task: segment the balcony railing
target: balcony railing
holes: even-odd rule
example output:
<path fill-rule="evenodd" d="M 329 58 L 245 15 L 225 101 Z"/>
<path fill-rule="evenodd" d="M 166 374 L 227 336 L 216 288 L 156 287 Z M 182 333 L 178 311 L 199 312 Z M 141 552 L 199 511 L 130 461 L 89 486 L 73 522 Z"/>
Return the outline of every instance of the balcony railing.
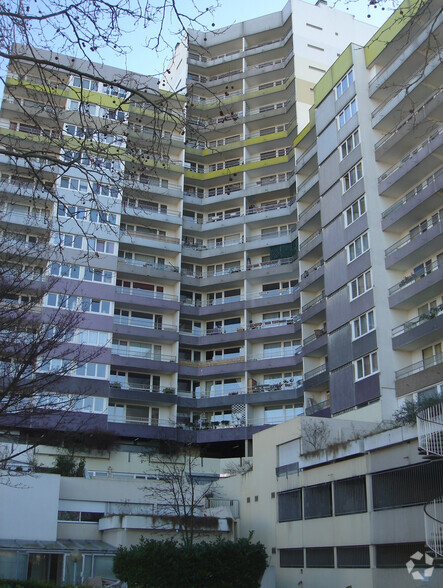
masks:
<path fill-rule="evenodd" d="M 303 340 L 303 344 L 304 346 L 309 344 L 314 341 L 320 338 L 327 333 L 325 329 L 315 329 L 313 333 L 309 336 L 304 339 Z"/>
<path fill-rule="evenodd" d="M 321 294 L 316 297 L 307 303 L 302 307 L 302 312 L 306 311 L 312 307 L 326 298 L 325 291 L 322 291 Z"/>
<path fill-rule="evenodd" d="M 243 363 L 245 362 L 245 355 L 239 355 L 235 357 L 230 357 L 219 359 L 215 359 L 204 361 L 194 361 L 182 359 L 179 359 L 179 366 L 201 368 L 228 364 Z"/>
<path fill-rule="evenodd" d="M 389 288 L 389 296 L 400 290 L 422 279 L 431 273 L 443 266 L 443 262 L 439 262 L 438 260 L 434 260 L 432 264 L 428 266 L 425 266 L 409 275 L 404 277 L 400 282 Z"/>
<path fill-rule="evenodd" d="M 433 217 L 424 223 L 420 223 L 418 232 L 410 232 L 405 236 L 396 242 L 385 250 L 385 257 L 400 249 L 407 244 L 418 237 L 425 232 L 430 229 L 437 224 L 441 224 L 443 217 L 440 213 L 436 213 Z"/>
<path fill-rule="evenodd" d="M 392 329 L 392 337 L 397 336 L 414 328 L 434 318 L 440 314 L 443 310 L 443 304 L 435 307 L 426 312 L 419 315 Z"/>
<path fill-rule="evenodd" d="M 111 382 L 110 387 L 116 390 L 120 389 L 127 390 L 133 390 L 146 392 L 151 393 L 170 393 L 175 394 L 177 390 L 173 387 L 163 386 L 150 386 L 139 383 L 121 382 Z"/>
<path fill-rule="evenodd" d="M 382 218 L 386 218 L 390 214 L 396 210 L 401 207 L 407 202 L 419 194 L 432 183 L 436 182 L 439 177 L 443 174 L 443 167 L 431 175 L 422 182 L 417 186 L 411 190 L 404 196 L 387 209 L 382 213 Z"/>
<path fill-rule="evenodd" d="M 330 400 L 326 400 L 319 403 L 313 405 L 305 409 L 305 415 L 308 416 L 313 415 L 330 407 Z"/>
<path fill-rule="evenodd" d="M 113 348 L 112 351 L 112 355 L 117 355 L 123 357 L 140 359 L 140 358 L 154 361 L 171 362 L 176 362 L 177 360 L 176 356 L 173 355 L 145 350 L 126 349 L 122 347 L 117 348 L 119 349 Z"/>
<path fill-rule="evenodd" d="M 313 202 L 306 208 L 303 210 L 299 216 L 299 222 L 301 222 L 309 213 L 314 208 L 318 205 L 319 205 L 320 201 L 319 199 L 318 199 Z"/>
<path fill-rule="evenodd" d="M 322 364 L 322 365 L 318 367 L 308 371 L 303 374 L 303 380 L 305 381 L 320 374 L 324 373 L 328 371 L 327 365 L 326 364 Z"/>
<path fill-rule="evenodd" d="M 282 258 L 277 260 L 273 260 L 260 263 L 252 263 L 247 265 L 246 268 L 248 270 L 255 270 L 264 268 L 269 267 L 275 267 L 285 265 L 292 263 L 298 259 L 298 256 L 294 256 L 287 258 Z"/>
<path fill-rule="evenodd" d="M 307 248 L 309 244 L 313 242 L 322 232 L 322 229 L 319 229 L 302 242 L 299 246 L 299 250 L 301 253 L 303 249 Z"/>
<path fill-rule="evenodd" d="M 431 142 L 443 132 L 443 125 L 431 133 L 429 137 L 411 151 L 404 156 L 401 160 L 390 168 L 377 179 L 379 184 L 403 166 L 404 164 L 415 156 L 423 149 L 427 147 Z M 376 149 L 383 141 L 388 139 L 392 134 L 392 133 L 386 137 L 376 145 Z"/>
<path fill-rule="evenodd" d="M 120 294 L 124 294 L 126 296 L 139 296 L 152 299 L 158 299 L 172 301 L 178 301 L 178 296 L 176 295 L 167 294 L 163 292 L 158 292 L 137 288 L 117 286 L 115 291 Z"/>
<path fill-rule="evenodd" d="M 121 258 L 119 256 L 119 261 L 128 265 L 147 268 L 158 269 L 156 270 L 175 272 L 179 272 L 180 268 L 168 262 L 168 264 L 161 264 L 149 262 L 146 262 L 138 260 Z"/>
<path fill-rule="evenodd" d="M 175 237 L 170 237 L 165 235 L 161 235 L 154 233 L 146 233 L 141 231 L 131 230 L 120 230 L 120 237 L 129 236 L 135 238 L 139 238 L 159 241 L 167 243 L 175 244 L 179 244 L 180 240 Z"/>
<path fill-rule="evenodd" d="M 160 323 L 147 319 L 136 317 L 129 317 L 114 315 L 114 324 L 133 326 L 142 328 L 159 330 L 176 332 L 178 328 L 174 325 L 166 324 L 162 322 Z"/>
<path fill-rule="evenodd" d="M 209 498 L 208 503 L 209 508 L 215 508 L 224 507 L 228 509 L 231 513 L 231 514 L 234 519 L 238 519 L 240 515 L 240 501 L 238 500 L 221 499 Z"/>
<path fill-rule="evenodd" d="M 261 355 L 259 355 L 248 357 L 248 361 L 257 361 L 273 359 L 282 359 L 294 357 L 300 355 L 302 350 L 301 345 L 291 350 L 292 351 L 287 353 L 283 353 L 280 351 L 274 351 L 276 352 L 268 351 Z"/>
<path fill-rule="evenodd" d="M 248 326 L 248 330 L 268 328 L 279 326 L 283 326 L 292 325 L 301 321 L 299 314 L 291 317 L 280 319 L 276 319 L 264 320 L 260 322 L 251 322 Z"/>
<path fill-rule="evenodd" d="M 318 170 L 316 170 L 312 173 L 306 178 L 298 185 L 297 186 L 297 192 L 300 193 L 303 189 L 311 180 L 317 176 L 318 176 Z"/>
<path fill-rule="evenodd" d="M 301 279 L 305 279 L 307 278 L 314 272 L 324 265 L 324 260 L 322 259 L 316 263 L 301 274 Z"/>
<path fill-rule="evenodd" d="M 272 210 L 288 208 L 295 203 L 295 199 L 290 198 L 285 201 L 277 202 L 272 204 L 268 204 L 261 206 L 257 206 L 250 208 L 246 211 L 246 215 L 252 215 L 270 211 Z"/>
<path fill-rule="evenodd" d="M 409 376 L 423 371 L 429 368 L 443 363 L 443 354 L 440 353 L 410 365 L 395 372 L 395 379 L 398 380 Z"/>

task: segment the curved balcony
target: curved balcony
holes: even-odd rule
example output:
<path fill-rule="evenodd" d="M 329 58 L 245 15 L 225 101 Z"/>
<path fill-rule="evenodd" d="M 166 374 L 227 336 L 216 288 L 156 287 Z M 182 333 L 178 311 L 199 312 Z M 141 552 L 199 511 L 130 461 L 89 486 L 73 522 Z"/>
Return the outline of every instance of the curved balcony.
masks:
<path fill-rule="evenodd" d="M 417 414 L 417 424 L 418 446 L 426 455 L 434 457 L 443 457 L 443 402 L 432 406 L 428 407 Z M 443 496 L 439 496 L 425 505 L 424 510 L 425 534 L 427 546 L 438 556 L 443 557 Z"/>

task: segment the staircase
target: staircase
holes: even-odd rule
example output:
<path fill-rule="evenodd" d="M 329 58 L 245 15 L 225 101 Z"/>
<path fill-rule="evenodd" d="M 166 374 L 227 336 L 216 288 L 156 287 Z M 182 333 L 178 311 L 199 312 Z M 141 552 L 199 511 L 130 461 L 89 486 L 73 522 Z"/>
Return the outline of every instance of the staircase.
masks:
<path fill-rule="evenodd" d="M 425 409 L 417 414 L 418 445 L 420 453 L 427 456 L 428 458 L 443 459 L 443 402 Z M 439 558 L 443 558 L 443 495 L 440 495 L 425 505 L 424 510 L 425 534 L 427 544 L 431 551 Z"/>

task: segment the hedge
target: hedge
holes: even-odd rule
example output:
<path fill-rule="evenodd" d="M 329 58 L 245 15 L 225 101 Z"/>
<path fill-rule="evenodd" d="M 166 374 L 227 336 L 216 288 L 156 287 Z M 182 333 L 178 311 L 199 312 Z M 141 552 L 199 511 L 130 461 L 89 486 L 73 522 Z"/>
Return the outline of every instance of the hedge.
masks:
<path fill-rule="evenodd" d="M 162 541 L 141 539 L 140 543 L 127 548 L 120 546 L 114 560 L 114 572 L 119 579 L 128 583 L 129 588 L 169 588 L 173 587 L 190 588 L 258 588 L 267 565 L 267 557 L 264 545 L 259 542 L 254 544 L 248 539 L 241 539 L 234 541 L 219 539 L 212 543 L 202 542 L 187 546 L 176 543 L 172 538 Z"/>

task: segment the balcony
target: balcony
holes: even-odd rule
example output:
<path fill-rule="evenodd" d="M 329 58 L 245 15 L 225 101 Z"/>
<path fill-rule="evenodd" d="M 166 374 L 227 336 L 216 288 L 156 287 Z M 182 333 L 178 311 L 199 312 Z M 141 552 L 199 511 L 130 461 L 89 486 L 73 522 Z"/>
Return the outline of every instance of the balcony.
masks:
<path fill-rule="evenodd" d="M 327 352 L 328 337 L 325 329 L 315 329 L 313 334 L 303 339 L 303 356 L 310 356 L 319 357 L 324 356 Z"/>
<path fill-rule="evenodd" d="M 436 341 L 441 337 L 441 333 L 443 329 L 443 304 L 440 305 L 396 327 L 392 331 L 392 344 L 394 350 L 402 350 L 411 351 L 428 345 Z"/>
<path fill-rule="evenodd" d="M 304 388 L 305 390 L 316 391 L 323 391 L 329 388 L 329 372 L 326 362 L 318 367 L 308 371 L 303 374 Z"/>
<path fill-rule="evenodd" d="M 320 226 L 320 199 L 317 199 L 301 212 L 299 216 L 298 223 L 299 228 L 303 228 L 303 230 L 312 230 L 318 226 Z"/>
<path fill-rule="evenodd" d="M 158 277 L 175 280 L 179 279 L 178 275 L 180 268 L 169 262 L 166 264 L 160 264 L 149 262 L 145 262 L 137 260 L 118 258 L 118 269 L 119 273 L 135 274 L 146 277 L 148 268 L 149 274 L 151 278 Z"/>
<path fill-rule="evenodd" d="M 416 183 L 418 172 L 422 178 L 430 173 L 440 164 L 443 141 L 443 126 L 442 126 L 431 132 L 430 136 L 408 153 L 397 163 L 390 168 L 378 178 L 379 191 L 380 195 L 384 195 L 394 197 L 400 193 L 406 191 L 410 185 Z M 415 132 L 410 134 L 415 136 Z"/>
<path fill-rule="evenodd" d="M 397 397 L 412 393 L 427 387 L 438 383 L 443 380 L 443 354 L 440 353 L 410 365 L 395 372 L 395 385 Z"/>
<path fill-rule="evenodd" d="M 389 289 L 389 302 L 390 308 L 406 309 L 418 306 L 434 296 L 438 296 L 443 289 L 443 262 L 436 260 L 430 264 L 423 265 L 420 269 L 406 276 L 399 282 Z"/>
<path fill-rule="evenodd" d="M 329 399 L 321 402 L 308 407 L 305 410 L 305 415 L 308 416 L 326 417 L 326 418 L 331 416 L 330 403 Z"/>
<path fill-rule="evenodd" d="M 326 300 L 325 290 L 324 292 L 323 290 L 320 294 L 302 306 L 302 313 L 305 313 L 315 307 L 316 305 L 321 303 L 321 302 Z"/>
<path fill-rule="evenodd" d="M 406 235 L 397 241 L 385 250 L 385 260 L 386 268 L 405 270 L 425 259 L 441 249 L 443 244 L 443 214 L 437 212 L 429 219 L 420 224 L 416 230 L 411 231 Z"/>
<path fill-rule="evenodd" d="M 322 229 L 319 229 L 299 244 L 299 255 L 300 259 L 309 258 L 318 258 L 322 251 Z"/>
<path fill-rule="evenodd" d="M 404 230 L 413 223 L 419 221 L 425 215 L 430 213 L 438 206 L 441 199 L 441 191 L 443 188 L 443 169 L 442 167 L 428 177 L 382 213 L 382 226 L 383 230 Z"/>
<path fill-rule="evenodd" d="M 300 277 L 300 289 L 304 291 L 318 291 L 324 282 L 324 260 L 322 259 L 316 263 L 303 272 Z"/>
<path fill-rule="evenodd" d="M 131 305 L 136 305 L 144 307 L 148 305 L 153 307 L 178 310 L 179 308 L 178 296 L 170 294 L 137 288 L 117 286 L 116 289 L 116 302 L 125 303 L 130 302 Z"/>
<path fill-rule="evenodd" d="M 319 191 L 318 180 L 319 182 L 318 170 L 315 170 L 311 175 L 301 181 L 300 185 L 297 179 L 297 196 L 296 194 L 297 201 L 301 201 L 312 202 L 320 197 Z"/>

